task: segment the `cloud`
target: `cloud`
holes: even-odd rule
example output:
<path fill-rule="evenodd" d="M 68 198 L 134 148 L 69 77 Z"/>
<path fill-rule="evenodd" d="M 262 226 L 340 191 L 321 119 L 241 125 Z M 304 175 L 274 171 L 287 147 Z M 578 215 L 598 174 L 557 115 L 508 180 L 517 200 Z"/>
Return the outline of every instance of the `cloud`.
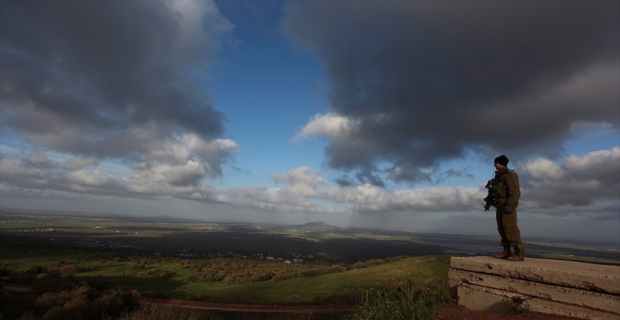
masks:
<path fill-rule="evenodd" d="M 201 79 L 216 57 L 217 52 L 227 43 L 234 26 L 222 15 L 212 1 L 132 1 L 121 4 L 113 1 L 60 2 L 4 1 L 0 13 L 0 64 L 0 120 L 2 125 L 36 147 L 58 151 L 71 157 L 64 165 L 71 170 L 80 170 L 96 165 L 104 159 L 116 159 L 134 167 L 138 179 L 167 183 L 173 186 L 194 185 L 203 178 L 212 178 L 222 173 L 221 165 L 227 162 L 236 146 L 234 141 L 221 139 L 225 117 L 212 106 Z"/>
<path fill-rule="evenodd" d="M 217 203 L 215 188 L 205 184 L 185 185 L 175 184 L 165 179 L 144 179 L 138 174 L 133 177 L 120 177 L 97 170 L 73 170 L 67 167 L 57 166 L 50 168 L 36 168 L 26 165 L 24 160 L 2 158 L 0 162 L 0 173 L 3 196 L 14 195 L 46 196 L 53 194 L 60 196 L 68 193 L 101 196 L 115 196 L 127 198 L 140 198 L 144 199 L 165 198 L 175 198 L 191 200 L 209 203 Z"/>
<path fill-rule="evenodd" d="M 274 181 L 285 184 L 282 188 L 269 188 L 262 186 L 255 186 L 247 188 L 234 188 L 221 191 L 219 200 L 226 203 L 284 212 L 344 213 L 370 215 L 406 215 L 419 216 L 445 212 L 468 212 L 483 211 L 483 204 L 482 198 L 487 194 L 482 184 L 476 187 L 430 187 L 424 188 L 387 190 L 369 183 L 357 185 L 340 184 L 336 186 L 329 185 L 320 171 L 305 167 L 289 170 L 286 174 L 272 176 Z M 593 219 L 616 219 L 620 204 L 618 197 L 620 170 L 620 148 L 616 147 L 608 150 L 595 151 L 582 156 L 571 155 L 559 164 L 545 158 L 536 158 L 523 164 L 516 169 L 520 177 L 522 194 L 519 210 L 523 212 L 557 216 L 579 215 Z M 463 175 L 462 170 L 441 172 L 439 176 Z"/>
<path fill-rule="evenodd" d="M 0 159 L 0 172 L 4 181 L 4 177 L 13 176 L 36 176 L 40 173 L 39 169 L 23 165 L 21 161 L 12 160 L 2 158 L 4 159 Z"/>
<path fill-rule="evenodd" d="M 312 197 L 316 195 L 316 188 L 323 185 L 327 185 L 327 181 L 322 176 L 320 172 L 306 166 L 291 170 L 284 174 L 280 175 L 272 175 L 272 178 L 276 183 L 281 182 L 287 184 L 286 190 L 292 194 L 299 195 L 306 197 Z"/>
<path fill-rule="evenodd" d="M 324 115 L 318 114 L 311 118 L 306 126 L 295 136 L 294 140 L 297 141 L 316 135 L 323 135 L 328 136 L 336 140 L 346 139 L 353 131 L 356 123 L 347 118 L 331 113 L 329 113 Z"/>
<path fill-rule="evenodd" d="M 138 178 L 158 182 L 164 182 L 174 185 L 185 185 L 196 184 L 205 178 L 212 178 L 222 173 L 221 162 L 226 161 L 237 148 L 237 144 L 233 141 L 228 139 L 217 139 L 210 141 L 206 141 L 194 134 L 175 135 L 162 141 L 150 141 L 145 150 L 142 159 L 134 167 Z"/>
<path fill-rule="evenodd" d="M 23 159 L 7 157 L 0 159 L 1 190 L 4 196 L 13 194 L 37 196 L 68 193 L 150 199 L 161 198 L 174 198 L 276 212 L 282 214 L 293 213 L 362 215 L 367 217 L 408 216 L 421 217 L 450 212 L 468 215 L 473 212 L 482 212 L 486 191 L 481 184 L 475 187 L 449 186 L 389 190 L 368 183 L 348 186 L 330 184 L 319 170 L 303 166 L 272 177 L 277 187 L 261 185 L 223 189 L 219 190 L 202 182 L 186 183 L 177 183 L 176 179 L 184 180 L 188 177 L 203 177 L 206 169 L 191 160 L 190 143 L 184 145 L 185 151 L 178 151 L 178 165 L 174 167 L 156 166 L 147 171 L 136 170 L 134 176 L 120 176 L 91 169 L 71 170 L 65 166 L 31 167 L 24 161 L 32 155 L 23 153 Z M 557 163 L 545 158 L 536 158 L 523 163 L 515 169 L 520 177 L 522 195 L 519 206 L 519 212 L 559 217 L 574 216 L 597 220 L 616 220 L 620 207 L 618 178 L 620 174 L 620 147 L 570 156 Z M 224 141 L 217 144 L 220 148 L 233 147 L 230 143 Z M 164 152 L 157 155 L 163 158 L 173 156 Z M 443 175 L 460 174 L 446 171 Z M 105 162 L 98 167 L 106 167 Z"/>
<path fill-rule="evenodd" d="M 327 181 L 323 177 L 320 171 L 305 166 L 299 168 L 293 169 L 283 174 L 277 175 L 272 175 L 271 178 L 278 184 L 284 184 L 283 187 L 268 188 L 264 185 L 260 185 L 244 188 L 232 188 L 221 191 L 219 199 L 221 202 L 253 208 L 273 210 L 280 212 L 331 213 L 342 213 L 346 211 L 332 207 L 327 204 L 317 204 L 314 200 L 322 200 L 318 193 L 319 188 L 327 185 Z"/>
<path fill-rule="evenodd" d="M 66 169 L 73 170 L 71 171 L 76 170 L 83 169 L 90 166 L 95 166 L 99 164 L 100 160 L 94 157 L 90 157 L 78 156 L 70 159 L 65 162 Z"/>
<path fill-rule="evenodd" d="M 27 157 L 23 160 L 24 164 L 31 167 L 42 168 L 54 168 L 57 164 L 52 161 L 49 159 L 43 154 L 37 151 L 31 151 Z"/>
<path fill-rule="evenodd" d="M 405 190 L 397 190 L 387 191 L 369 184 L 365 184 L 360 186 L 327 190 L 322 194 L 331 201 L 345 202 L 353 204 L 352 210 L 358 213 L 386 215 L 395 214 L 407 214 L 420 215 L 435 212 L 458 211 L 470 211 L 481 206 L 481 198 L 482 194 L 479 188 L 446 187 Z"/>
<path fill-rule="evenodd" d="M 296 137 L 323 135 L 331 140 L 325 152 L 329 167 L 355 173 L 359 182 L 381 185 L 380 179 L 414 183 L 438 179 L 430 176 L 444 160 L 463 158 L 471 152 L 487 157 L 502 153 L 507 146 L 522 158 L 539 155 L 556 156 L 563 154 L 562 142 L 572 136 L 575 123 L 610 125 L 616 135 L 620 126 L 620 59 L 617 54 L 620 50 L 620 4 L 606 1 L 570 2 L 499 2 L 477 1 L 457 2 L 433 1 L 331 2 L 286 2 L 282 26 L 291 39 L 317 54 L 323 63 L 330 82 L 327 99 L 331 109 L 329 113 L 312 117 Z M 393 167 L 384 172 L 384 163 Z"/>
<path fill-rule="evenodd" d="M 563 163 L 557 164 L 543 158 L 536 159 L 523 164 L 519 168 L 522 172 L 522 180 L 523 198 L 527 200 L 523 204 L 533 210 L 539 210 L 556 215 L 564 215 L 568 213 L 590 213 L 594 212 L 603 213 L 612 211 L 616 217 L 620 206 L 618 195 L 620 191 L 620 147 L 615 147 L 609 150 L 591 152 L 582 156 L 572 155 L 565 159 Z"/>

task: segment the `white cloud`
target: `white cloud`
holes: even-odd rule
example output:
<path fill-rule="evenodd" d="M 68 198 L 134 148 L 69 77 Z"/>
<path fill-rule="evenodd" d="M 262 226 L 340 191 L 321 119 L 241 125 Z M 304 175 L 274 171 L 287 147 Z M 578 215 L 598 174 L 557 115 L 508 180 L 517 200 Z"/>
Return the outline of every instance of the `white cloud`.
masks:
<path fill-rule="evenodd" d="M 70 173 L 66 176 L 67 182 L 71 184 L 78 185 L 93 187 L 99 187 L 104 185 L 114 180 L 113 178 L 106 175 L 98 171 L 87 171 L 82 170 Z"/>
<path fill-rule="evenodd" d="M 237 145 L 233 140 L 225 139 L 218 139 L 207 141 L 192 133 L 181 134 L 162 141 L 149 141 L 149 146 L 142 160 L 133 167 L 139 179 L 157 182 L 163 182 L 175 185 L 195 184 L 205 178 L 212 178 L 221 174 L 222 161 L 226 161 L 233 151 L 237 151 Z"/>
<path fill-rule="evenodd" d="M 607 166 L 613 166 L 620 167 L 620 147 L 615 147 L 610 150 L 604 150 L 591 152 L 581 157 L 573 155 L 569 157 L 566 161 L 566 169 L 569 171 L 579 171 L 577 172 L 589 171 L 598 168 L 603 168 Z"/>
<path fill-rule="evenodd" d="M 276 182 L 282 182 L 288 184 L 284 189 L 291 194 L 307 197 L 314 197 L 316 194 L 316 188 L 321 185 L 327 185 L 327 181 L 322 177 L 320 172 L 309 167 L 305 166 L 290 171 L 282 175 L 272 175 L 272 179 Z"/>
<path fill-rule="evenodd" d="M 562 177 L 564 173 L 560 165 L 548 159 L 539 158 L 525 164 L 521 168 L 528 172 L 532 177 L 537 178 L 547 178 L 558 179 Z"/>
<path fill-rule="evenodd" d="M 354 129 L 357 122 L 334 113 L 329 113 L 325 114 L 318 114 L 312 117 L 305 126 L 293 139 L 293 141 L 299 141 L 304 138 L 308 138 L 314 135 L 324 135 L 336 139 L 349 135 Z"/>
<path fill-rule="evenodd" d="M 36 176 L 40 174 L 40 170 L 39 169 L 22 165 L 21 161 L 5 159 L 0 159 L 0 176 L 3 177 L 3 180 L 10 176 Z"/>
<path fill-rule="evenodd" d="M 323 191 L 322 195 L 329 200 L 338 202 L 349 203 L 353 205 L 353 210 L 357 212 L 381 214 L 404 213 L 417 215 L 432 212 L 459 211 L 466 211 L 475 210 L 482 207 L 482 200 L 484 193 L 478 188 L 447 187 L 435 188 L 429 188 L 406 190 L 396 190 L 388 191 L 369 184 L 353 187 L 336 188 Z"/>
<path fill-rule="evenodd" d="M 528 162 L 518 168 L 523 173 L 522 186 L 525 207 L 556 215 L 589 213 L 609 210 L 610 206 L 620 210 L 620 147 L 615 147 L 608 150 L 595 151 L 581 156 L 572 155 L 566 158 L 563 163 L 555 163 L 548 159 L 536 159 Z"/>

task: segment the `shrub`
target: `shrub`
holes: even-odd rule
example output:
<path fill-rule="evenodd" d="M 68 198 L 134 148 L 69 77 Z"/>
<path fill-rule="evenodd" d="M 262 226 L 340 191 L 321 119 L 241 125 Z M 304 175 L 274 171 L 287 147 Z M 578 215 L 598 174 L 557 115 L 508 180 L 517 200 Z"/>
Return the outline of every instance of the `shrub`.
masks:
<path fill-rule="evenodd" d="M 254 275 L 248 278 L 247 281 L 250 282 L 260 282 L 270 280 L 273 276 L 273 274 L 269 273 L 265 274 L 262 274 Z"/>
<path fill-rule="evenodd" d="M 218 281 L 222 280 L 227 276 L 227 272 L 225 271 L 219 271 L 213 275 L 214 279 L 214 281 Z"/>
<path fill-rule="evenodd" d="M 78 268 L 74 265 L 72 264 L 68 264 L 70 265 L 66 265 L 60 268 L 59 271 L 63 274 L 72 274 L 76 272 Z"/>
<path fill-rule="evenodd" d="M 46 320 L 99 319 L 104 315 L 115 316 L 120 316 L 123 309 L 127 309 L 131 310 L 138 306 L 139 296 L 137 291 L 111 290 L 103 291 L 97 291 L 84 282 L 79 286 L 68 290 L 57 292 L 46 292 L 35 298 L 34 305 L 34 315 L 42 315 L 38 318 Z"/>
<path fill-rule="evenodd" d="M 311 269 L 300 272 L 302 273 L 299 274 L 304 277 L 310 277 L 317 276 L 323 274 L 322 270 L 318 269 Z"/>
<path fill-rule="evenodd" d="M 235 275 L 229 275 L 231 276 L 227 276 L 224 280 L 225 283 L 230 284 L 238 284 L 243 282 L 243 278 Z"/>
<path fill-rule="evenodd" d="M 204 274 L 196 274 L 187 278 L 186 281 L 191 282 L 204 282 L 206 278 L 206 275 Z"/>
<path fill-rule="evenodd" d="M 325 274 L 334 273 L 338 273 L 346 271 L 346 268 L 342 266 L 338 265 L 334 265 L 328 269 L 324 272 Z"/>
<path fill-rule="evenodd" d="M 434 291 L 417 289 L 412 281 L 408 280 L 405 284 L 394 289 L 388 290 L 383 290 L 371 289 L 364 292 L 362 299 L 362 308 L 356 313 L 346 318 L 349 320 L 384 320 L 429 320 L 433 319 L 432 311 L 441 306 L 446 302 L 444 296 L 439 289 Z"/>
<path fill-rule="evenodd" d="M 110 290 L 103 293 L 102 295 L 90 302 L 87 309 L 85 309 L 83 313 L 86 319 L 99 319 L 104 315 L 116 317 L 120 316 L 123 310 L 127 308 L 134 309 L 139 305 L 139 294 L 135 291 Z"/>
<path fill-rule="evenodd" d="M 281 274 L 276 274 L 273 278 L 274 281 L 279 281 L 296 278 L 296 274 L 294 273 L 279 273 Z"/>
<path fill-rule="evenodd" d="M 82 320 L 83 318 L 80 313 L 76 308 L 70 307 L 65 308 L 56 306 L 51 308 L 43 315 L 42 320 Z"/>

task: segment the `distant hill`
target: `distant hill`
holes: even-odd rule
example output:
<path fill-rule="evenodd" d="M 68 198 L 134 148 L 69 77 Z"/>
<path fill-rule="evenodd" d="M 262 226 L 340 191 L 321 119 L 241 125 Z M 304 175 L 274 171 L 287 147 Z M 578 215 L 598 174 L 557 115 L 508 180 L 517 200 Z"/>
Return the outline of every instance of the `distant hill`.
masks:
<path fill-rule="evenodd" d="M 314 221 L 316 222 L 311 222 L 301 225 L 292 225 L 287 227 L 287 229 L 294 229 L 299 231 L 314 232 L 334 232 L 346 230 L 348 229 L 330 225 L 322 221 Z"/>

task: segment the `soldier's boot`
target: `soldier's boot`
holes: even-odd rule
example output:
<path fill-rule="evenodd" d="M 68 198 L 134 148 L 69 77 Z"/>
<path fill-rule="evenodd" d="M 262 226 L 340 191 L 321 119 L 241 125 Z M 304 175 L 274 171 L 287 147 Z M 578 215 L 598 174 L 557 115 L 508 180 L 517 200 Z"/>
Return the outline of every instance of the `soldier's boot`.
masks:
<path fill-rule="evenodd" d="M 505 259 L 511 256 L 511 254 L 510 247 L 504 247 L 504 250 L 501 252 L 493 255 L 493 258 L 501 259 Z"/>
<path fill-rule="evenodd" d="M 515 250 L 515 251 L 512 255 L 507 258 L 507 260 L 512 261 L 524 261 L 525 255 L 525 250 L 523 246 L 518 246 L 514 248 Z"/>

